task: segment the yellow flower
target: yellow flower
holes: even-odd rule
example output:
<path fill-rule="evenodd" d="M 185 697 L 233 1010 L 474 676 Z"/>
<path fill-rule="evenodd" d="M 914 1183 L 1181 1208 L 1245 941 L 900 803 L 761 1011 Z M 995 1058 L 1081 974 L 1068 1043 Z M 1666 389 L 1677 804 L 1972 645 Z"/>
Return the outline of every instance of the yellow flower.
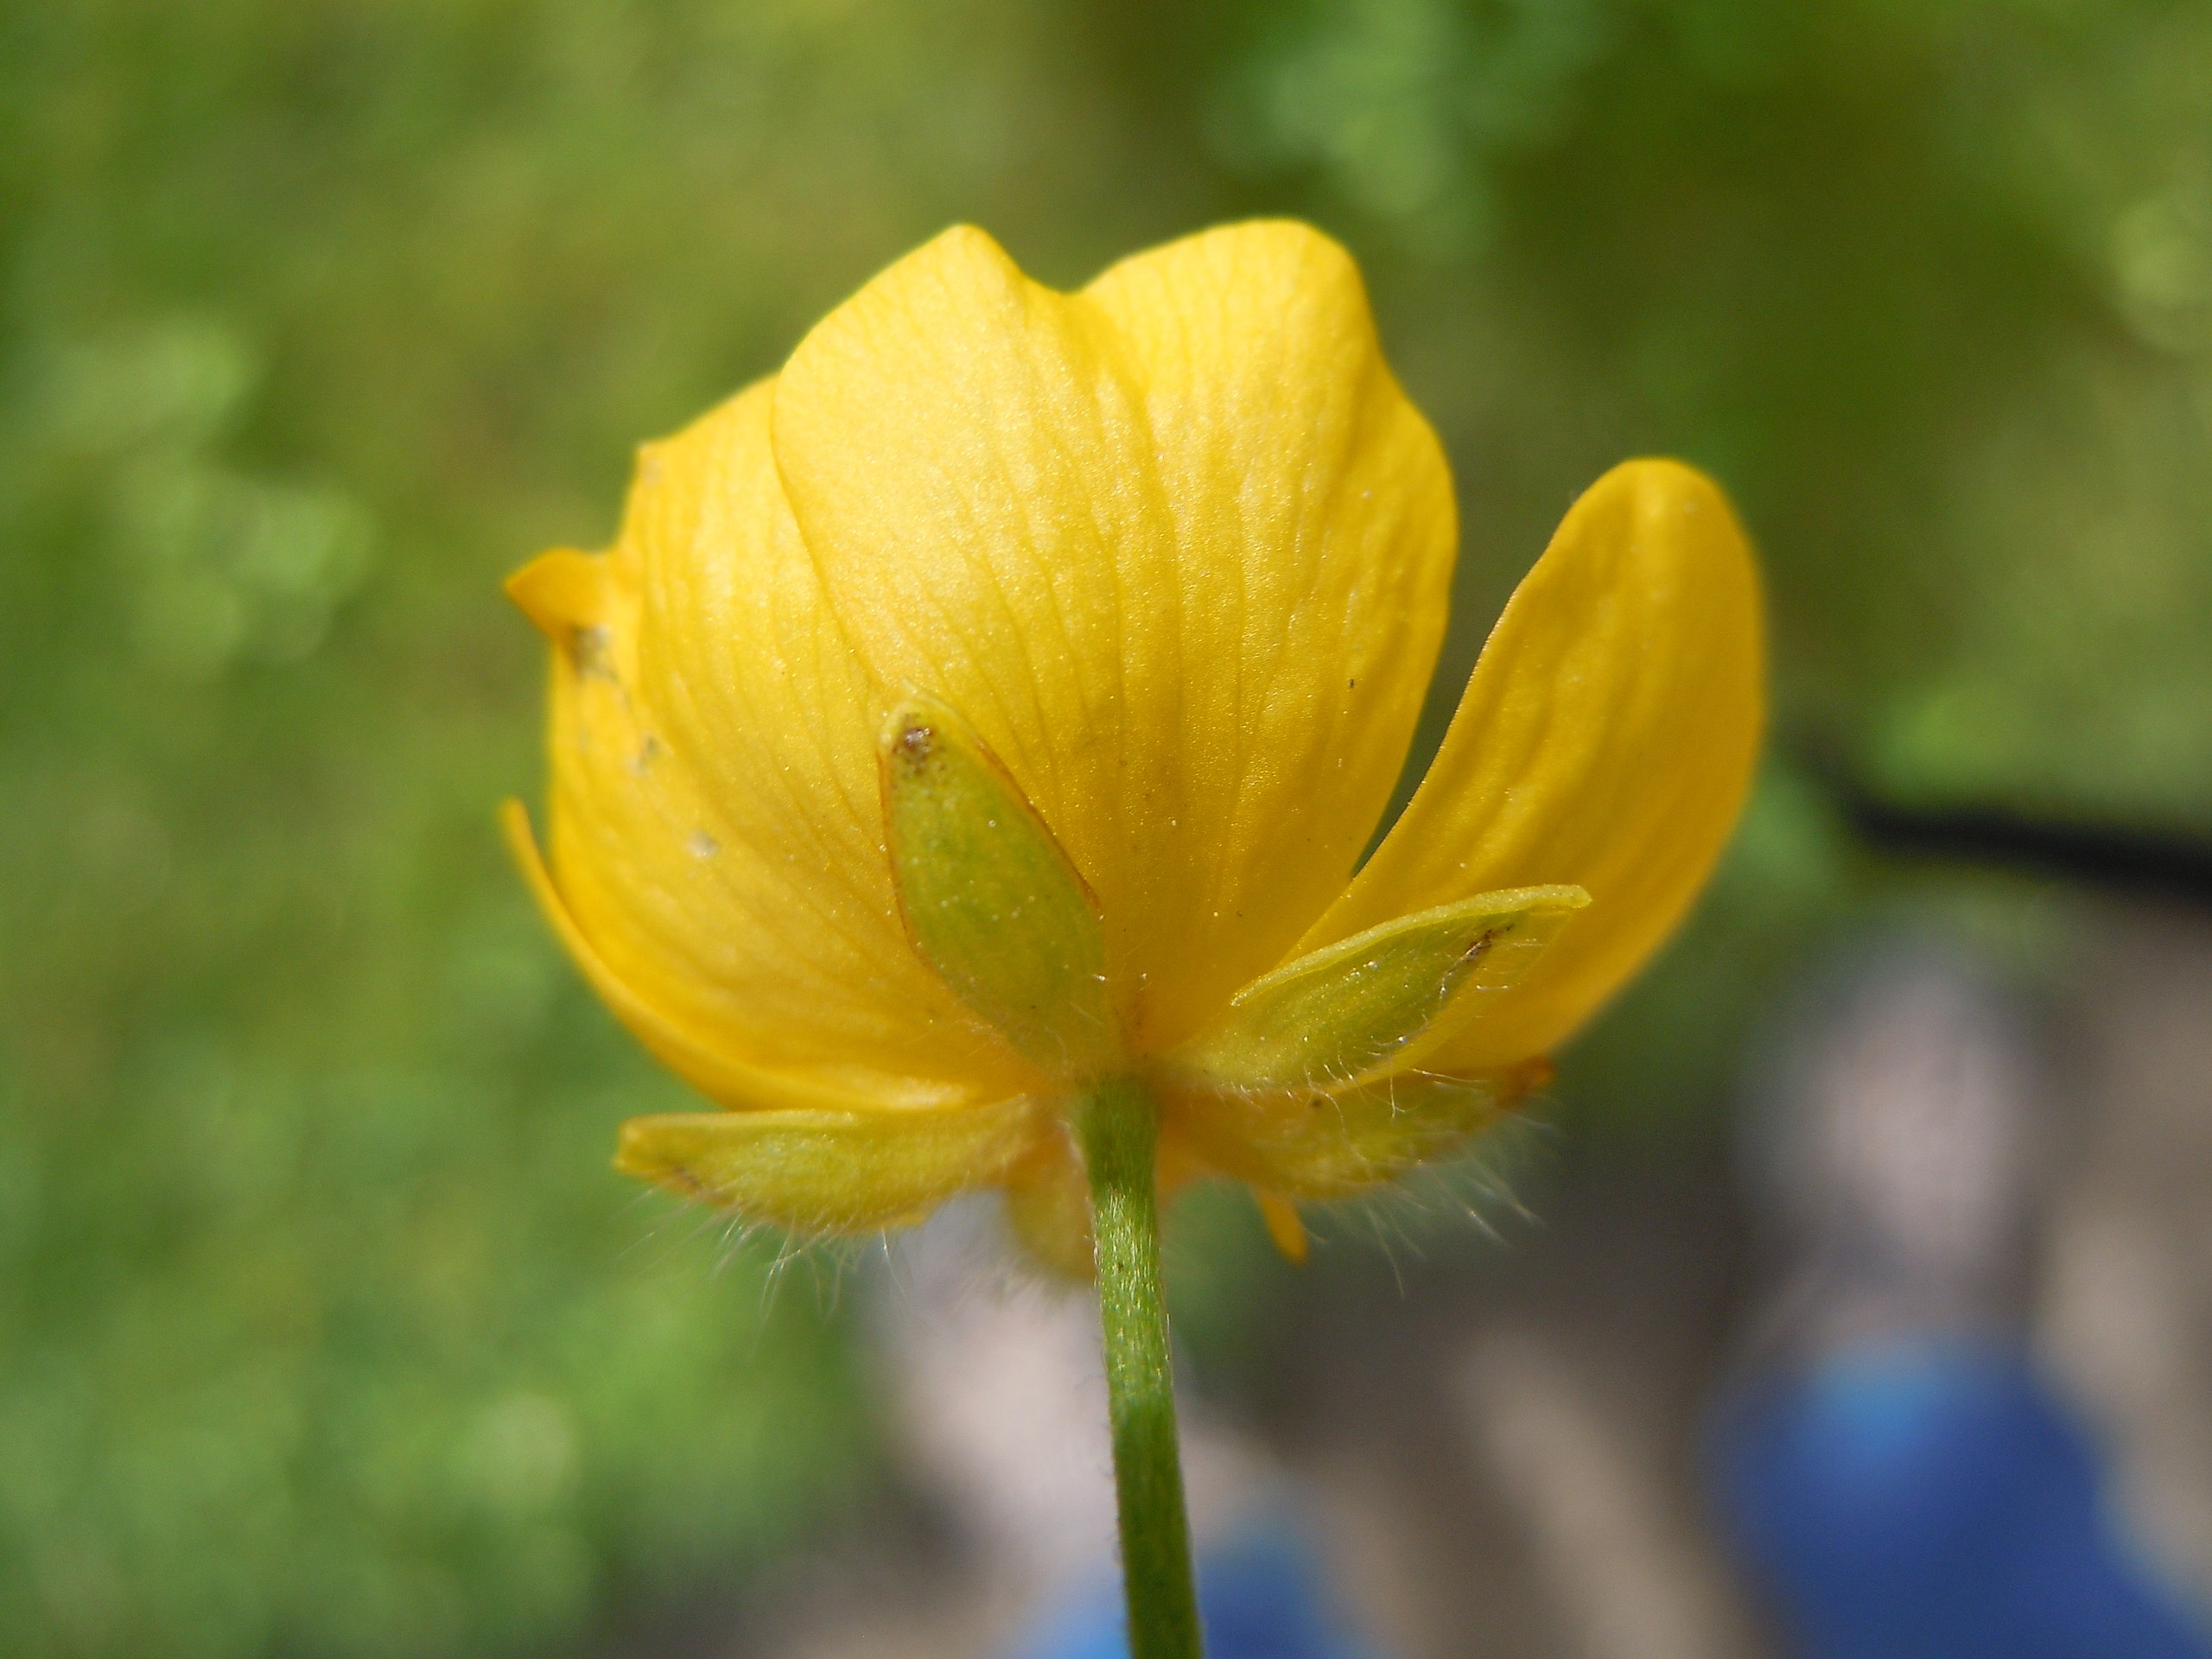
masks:
<path fill-rule="evenodd" d="M 1035 285 L 981 232 L 956 228 L 893 265 L 815 328 L 781 371 L 642 454 L 620 537 L 607 554 L 548 553 L 512 579 L 512 594 L 553 642 L 550 868 L 512 803 L 507 823 L 543 906 L 593 985 L 640 1039 L 721 1109 L 630 1122 L 617 1162 L 647 1179 L 809 1234 L 902 1224 L 963 1188 L 998 1185 L 1039 1253 L 1072 1268 L 1087 1261 L 1087 1208 L 1065 1105 L 1102 1077 L 1144 1078 L 1160 1104 L 1162 1184 L 1216 1173 L 1252 1184 L 1288 1248 L 1302 1240 L 1291 1202 L 1357 1192 L 1452 1147 L 1525 1094 L 1557 1046 L 1646 959 L 1698 891 L 1739 811 L 1761 728 L 1762 632 L 1755 568 L 1729 505 L 1700 474 L 1662 460 L 1619 466 L 1580 499 L 1493 630 L 1436 760 L 1400 821 L 1359 863 L 1402 766 L 1442 637 L 1458 528 L 1440 448 L 1382 361 L 1357 269 L 1338 245 L 1300 224 L 1228 226 L 1131 257 L 1072 296 Z"/>

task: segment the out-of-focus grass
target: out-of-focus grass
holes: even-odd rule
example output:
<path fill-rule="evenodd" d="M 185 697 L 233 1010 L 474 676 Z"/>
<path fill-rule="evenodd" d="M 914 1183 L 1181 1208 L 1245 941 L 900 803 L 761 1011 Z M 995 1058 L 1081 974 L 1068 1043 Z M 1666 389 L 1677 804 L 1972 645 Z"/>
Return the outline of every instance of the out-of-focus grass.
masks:
<path fill-rule="evenodd" d="M 612 1124 L 677 1097 L 573 983 L 495 849 L 491 804 L 537 778 L 539 648 L 497 598 L 498 577 L 538 546 L 607 536 L 632 446 L 771 368 L 807 322 L 884 260 L 955 217 L 984 222 L 1040 274 L 1070 283 L 1142 242 L 1246 211 L 1302 211 L 1348 238 L 1370 266 L 1394 359 L 1452 445 L 1466 509 L 1466 576 L 1433 737 L 1491 614 L 1575 489 L 1626 452 L 1682 452 L 1734 488 L 1770 556 L 1784 726 L 1843 746 L 1900 791 L 2212 827 L 2212 7 L 2183 0 L 1354 0 L 1313 7 L 832 0 L 677 4 L 226 1 L 160 9 L 63 0 L 0 14 L 0 1650 L 35 1656 L 424 1653 L 567 1639 L 615 1603 L 733 1571 L 855 1489 L 869 1440 L 836 1327 L 803 1289 L 770 1300 L 759 1252 L 732 1258 L 605 1171 Z M 1758 983 L 1861 883 L 1802 776 L 1781 766 L 1700 926 L 1567 1069 L 1569 1097 L 1652 1112 L 1705 1098 Z"/>
<path fill-rule="evenodd" d="M 1070 225 L 1082 258 L 1116 244 L 1115 113 L 1053 60 L 1052 30 L 1016 9 L 454 4 L 8 8 L 0 35 L 0 1651 L 16 1654 L 427 1653 L 573 1637 L 616 1597 L 712 1581 L 820 1514 L 862 1465 L 868 1429 L 837 1342 L 804 1276 L 771 1303 L 759 1249 L 715 1273 L 715 1243 L 607 1171 L 614 1123 L 680 1096 L 612 1027 L 550 946 L 492 832 L 497 798 L 536 788 L 543 650 L 498 594 L 500 575 L 541 546 L 608 533 L 631 450 L 762 372 L 842 289 L 953 213 Z"/>

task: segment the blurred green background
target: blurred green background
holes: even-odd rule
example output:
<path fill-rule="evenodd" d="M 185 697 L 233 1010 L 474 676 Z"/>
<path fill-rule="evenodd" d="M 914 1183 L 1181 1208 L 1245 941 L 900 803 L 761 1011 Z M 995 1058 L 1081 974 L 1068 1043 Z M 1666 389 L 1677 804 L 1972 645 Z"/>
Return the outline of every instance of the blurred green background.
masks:
<path fill-rule="evenodd" d="M 877 1439 L 848 1325 L 802 1270 L 774 1294 L 769 1259 L 625 1186 L 606 1168 L 615 1122 L 677 1099 L 558 961 L 494 841 L 492 804 L 537 782 L 542 651 L 497 587 L 534 550 L 610 534 L 632 447 L 774 366 L 809 322 L 891 257 L 957 218 L 984 224 L 1039 276 L 1073 284 L 1124 251 L 1226 217 L 1293 211 L 1344 237 L 1366 264 L 1395 363 L 1448 438 L 1465 501 L 1464 578 L 1432 739 L 1498 605 L 1577 489 L 1628 453 L 1681 453 L 1728 482 L 1770 561 L 1783 747 L 1698 927 L 1568 1065 L 1561 1096 L 1585 1134 L 1696 1132 L 1756 987 L 1872 881 L 1791 746 L 1840 755 L 1891 796 L 2212 833 L 2212 6 L 2187 0 L 1370 0 L 1269 3 L 213 0 L 185 8 L 53 0 L 0 9 L 0 1650 L 29 1657 L 550 1652 L 772 1554 L 868 1492 Z M 1209 1253 L 1184 1249 L 1197 1332 Z"/>

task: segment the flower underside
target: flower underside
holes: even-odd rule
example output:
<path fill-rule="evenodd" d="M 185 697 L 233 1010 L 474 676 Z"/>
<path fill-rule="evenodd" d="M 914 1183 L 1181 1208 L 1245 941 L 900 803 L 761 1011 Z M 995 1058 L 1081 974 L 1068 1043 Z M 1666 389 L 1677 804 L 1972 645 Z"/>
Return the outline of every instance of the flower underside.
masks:
<path fill-rule="evenodd" d="M 1300 226 L 1262 223 L 1210 232 L 1128 260 L 1075 296 L 1033 285 L 980 232 L 950 232 L 886 273 L 815 329 L 782 372 L 644 455 L 620 538 L 607 554 L 549 553 L 509 586 L 554 645 L 550 865 L 512 804 L 508 829 L 544 908 L 594 987 L 644 1042 L 720 1108 L 626 1126 L 620 1166 L 673 1189 L 809 1235 L 899 1225 L 965 1187 L 1002 1187 L 1018 1227 L 1046 1260 L 1083 1267 L 1088 1216 L 1066 1103 L 1111 1077 L 1143 1077 L 1160 1103 L 1163 1184 L 1213 1173 L 1253 1184 L 1287 1244 L 1299 1238 L 1289 1200 L 1334 1198 L 1389 1180 L 1461 1142 L 1537 1084 L 1547 1054 L 1638 967 L 1691 902 L 1735 819 L 1758 744 L 1762 665 L 1756 576 L 1733 514 L 1709 480 L 1672 461 L 1629 462 L 1582 497 L 1493 630 L 1436 760 L 1397 824 L 1354 873 L 1409 742 L 1440 641 L 1457 526 L 1440 450 L 1382 364 L 1355 270 L 1336 245 Z"/>

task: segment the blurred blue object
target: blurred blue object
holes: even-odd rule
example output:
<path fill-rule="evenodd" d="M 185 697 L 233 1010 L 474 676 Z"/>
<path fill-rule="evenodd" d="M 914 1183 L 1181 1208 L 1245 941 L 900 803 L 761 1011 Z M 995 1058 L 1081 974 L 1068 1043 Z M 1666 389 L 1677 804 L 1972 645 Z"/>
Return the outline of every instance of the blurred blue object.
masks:
<path fill-rule="evenodd" d="M 1311 1549 L 1295 1535 L 1273 1527 L 1243 1533 L 1227 1543 L 1201 1551 L 1197 1565 L 1201 1617 L 1206 1633 L 1206 1659 L 1376 1659 L 1372 1650 L 1350 1636 L 1325 1592 L 1325 1575 Z M 1011 1649 L 1012 1659 L 1127 1659 L 1128 1652 L 1119 1585 L 1095 1586 L 1063 1609 Z"/>
<path fill-rule="evenodd" d="M 1770 1376 L 1739 1392 L 1721 1411 L 1713 1451 L 1719 1499 L 1737 1542 L 1805 1653 L 1819 1659 L 2212 1659 L 2212 1646 L 2141 1561 L 2105 1503 L 2097 1459 L 2088 1437 L 2019 1351 L 1999 1344 L 1922 1338 L 1832 1353 L 1801 1370 Z"/>

